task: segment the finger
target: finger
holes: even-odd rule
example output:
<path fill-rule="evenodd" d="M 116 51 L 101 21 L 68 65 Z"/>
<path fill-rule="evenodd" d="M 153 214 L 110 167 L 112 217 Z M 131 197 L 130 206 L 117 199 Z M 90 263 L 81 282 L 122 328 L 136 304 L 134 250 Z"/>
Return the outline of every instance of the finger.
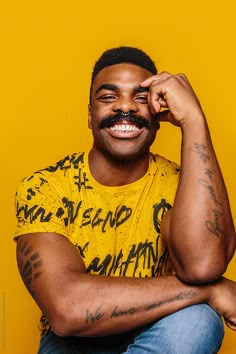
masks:
<path fill-rule="evenodd" d="M 168 108 L 167 102 L 161 97 L 160 97 L 153 100 L 149 99 L 149 105 L 151 109 L 152 114 L 156 114 L 160 112 L 162 108 Z"/>
<path fill-rule="evenodd" d="M 148 87 L 155 82 L 156 82 L 157 85 L 160 81 L 161 81 L 165 80 L 170 77 L 173 76 L 167 72 L 164 72 L 160 73 L 161 74 L 151 76 L 145 80 L 140 84 L 143 87 Z"/>
<path fill-rule="evenodd" d="M 165 94 L 161 91 L 161 87 L 158 86 L 158 88 L 155 84 L 149 89 L 148 100 L 149 104 L 152 109 L 152 113 L 159 113 L 162 107 L 163 108 L 168 108 L 168 104 L 165 98 Z M 155 90 L 154 88 L 155 86 Z"/>
<path fill-rule="evenodd" d="M 236 331 L 236 325 L 233 321 L 225 320 L 225 322 L 227 326 L 228 327 L 233 330 Z"/>
<path fill-rule="evenodd" d="M 165 97 L 160 97 L 159 100 L 159 102 L 162 108 L 168 108 L 168 105 Z"/>
<path fill-rule="evenodd" d="M 152 76 L 143 81 L 140 85 L 143 87 L 150 87 L 155 81 L 157 84 L 162 80 L 156 75 L 154 76 Z"/>
<path fill-rule="evenodd" d="M 159 102 L 158 97 L 155 101 L 150 99 L 150 96 L 149 99 L 149 103 L 150 109 L 152 114 L 156 114 L 160 112 L 161 108 L 161 104 Z"/>
<path fill-rule="evenodd" d="M 173 120 L 173 116 L 171 112 L 169 110 L 165 110 L 158 113 L 158 120 L 164 122 L 169 122 Z"/>

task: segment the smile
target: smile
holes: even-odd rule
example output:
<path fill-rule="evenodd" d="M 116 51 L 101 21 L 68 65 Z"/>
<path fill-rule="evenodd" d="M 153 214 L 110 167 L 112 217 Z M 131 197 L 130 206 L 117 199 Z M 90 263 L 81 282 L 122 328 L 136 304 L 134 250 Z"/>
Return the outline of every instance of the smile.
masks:
<path fill-rule="evenodd" d="M 117 132 L 134 132 L 139 130 L 139 128 L 138 127 L 134 125 L 122 124 L 118 124 L 116 125 L 115 125 L 109 128 L 111 130 Z"/>

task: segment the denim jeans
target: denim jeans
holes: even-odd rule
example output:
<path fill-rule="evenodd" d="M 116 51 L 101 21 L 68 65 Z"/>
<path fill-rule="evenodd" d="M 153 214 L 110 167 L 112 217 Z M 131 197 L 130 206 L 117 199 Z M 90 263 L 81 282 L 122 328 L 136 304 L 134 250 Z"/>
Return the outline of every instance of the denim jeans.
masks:
<path fill-rule="evenodd" d="M 144 328 L 137 333 L 127 334 L 115 336 L 99 338 L 63 337 L 58 337 L 52 332 L 41 338 L 38 354 L 119 354 L 121 353 L 134 354 L 213 354 L 219 351 L 224 335 L 224 329 L 222 320 L 216 312 L 209 306 L 205 304 L 199 304 L 184 309 L 170 315 Z"/>

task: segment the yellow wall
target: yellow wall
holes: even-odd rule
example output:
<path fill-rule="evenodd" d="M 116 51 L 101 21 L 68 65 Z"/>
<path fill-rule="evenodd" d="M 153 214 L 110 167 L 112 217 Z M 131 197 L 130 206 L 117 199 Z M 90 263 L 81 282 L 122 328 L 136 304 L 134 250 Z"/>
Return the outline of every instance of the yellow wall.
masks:
<path fill-rule="evenodd" d="M 0 352 L 6 354 L 32 354 L 36 352 L 38 338 L 37 321 L 39 312 L 24 287 L 18 275 L 15 262 L 15 246 L 11 238 L 15 228 L 14 205 L 14 195 L 17 184 L 26 175 L 57 160 L 67 154 L 90 146 L 91 142 L 90 131 L 87 130 L 87 106 L 90 75 L 94 62 L 104 49 L 122 44 L 141 47 L 154 57 L 161 71 L 186 72 L 199 96 L 207 116 L 216 150 L 228 188 L 234 217 L 236 217 L 236 165 L 235 161 L 236 145 L 235 133 L 236 123 L 235 97 L 236 67 L 235 39 L 236 35 L 235 18 L 236 6 L 234 1 L 200 0 L 196 1 L 182 0 L 157 1 L 121 0 L 114 2 L 109 0 L 97 1 L 68 0 L 68 1 L 9 0 L 0 2 L 0 80 L 1 84 L 0 101 L 0 163 L 1 167 L 0 182 L 0 223 L 1 227 L 0 248 L 0 294 L 1 298 L 0 319 Z M 177 128 L 163 126 L 154 148 L 171 159 L 179 161 L 179 148 L 180 136 Z M 236 352 L 236 333 L 227 330 L 224 344 L 221 353 L 232 354 Z M 236 263 L 234 258 L 227 273 L 229 277 L 236 280 Z"/>

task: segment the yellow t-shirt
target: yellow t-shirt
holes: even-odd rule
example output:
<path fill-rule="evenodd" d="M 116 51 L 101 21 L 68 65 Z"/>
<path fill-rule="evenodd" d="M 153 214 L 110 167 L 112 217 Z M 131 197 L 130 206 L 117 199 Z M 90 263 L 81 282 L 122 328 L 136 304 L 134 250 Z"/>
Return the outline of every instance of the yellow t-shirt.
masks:
<path fill-rule="evenodd" d="M 150 153 L 149 169 L 142 178 L 130 184 L 116 187 L 109 187 L 99 184 L 90 173 L 88 162 L 88 154 L 84 152 L 65 157 L 54 165 L 35 173 L 21 182 L 16 195 L 16 213 L 18 221 L 15 237 L 26 233 L 43 232 L 51 232 L 64 235 L 74 244 L 84 261 L 88 273 L 116 276 L 148 277 L 172 274 L 173 271 L 168 252 L 160 233 L 161 220 L 165 213 L 172 207 L 179 178 L 179 167 L 161 156 Z M 40 328 L 42 334 L 46 334 L 50 329 L 47 319 L 42 315 Z"/>
<path fill-rule="evenodd" d="M 54 165 L 35 173 L 30 177 L 23 180 L 19 187 L 16 197 L 16 210 L 18 222 L 15 236 L 28 233 L 39 232 L 52 232 L 64 235 L 73 243 L 80 253 L 86 266 L 87 272 L 105 275 L 142 277 L 163 275 L 172 272 L 171 266 L 168 260 L 168 252 L 162 241 L 160 231 L 160 224 L 163 216 L 173 204 L 179 176 L 179 167 L 175 164 L 160 156 L 150 153 L 150 160 L 148 172 L 140 179 L 130 184 L 116 187 L 109 187 L 99 184 L 92 176 L 89 169 L 87 153 L 79 153 L 68 156 Z"/>

